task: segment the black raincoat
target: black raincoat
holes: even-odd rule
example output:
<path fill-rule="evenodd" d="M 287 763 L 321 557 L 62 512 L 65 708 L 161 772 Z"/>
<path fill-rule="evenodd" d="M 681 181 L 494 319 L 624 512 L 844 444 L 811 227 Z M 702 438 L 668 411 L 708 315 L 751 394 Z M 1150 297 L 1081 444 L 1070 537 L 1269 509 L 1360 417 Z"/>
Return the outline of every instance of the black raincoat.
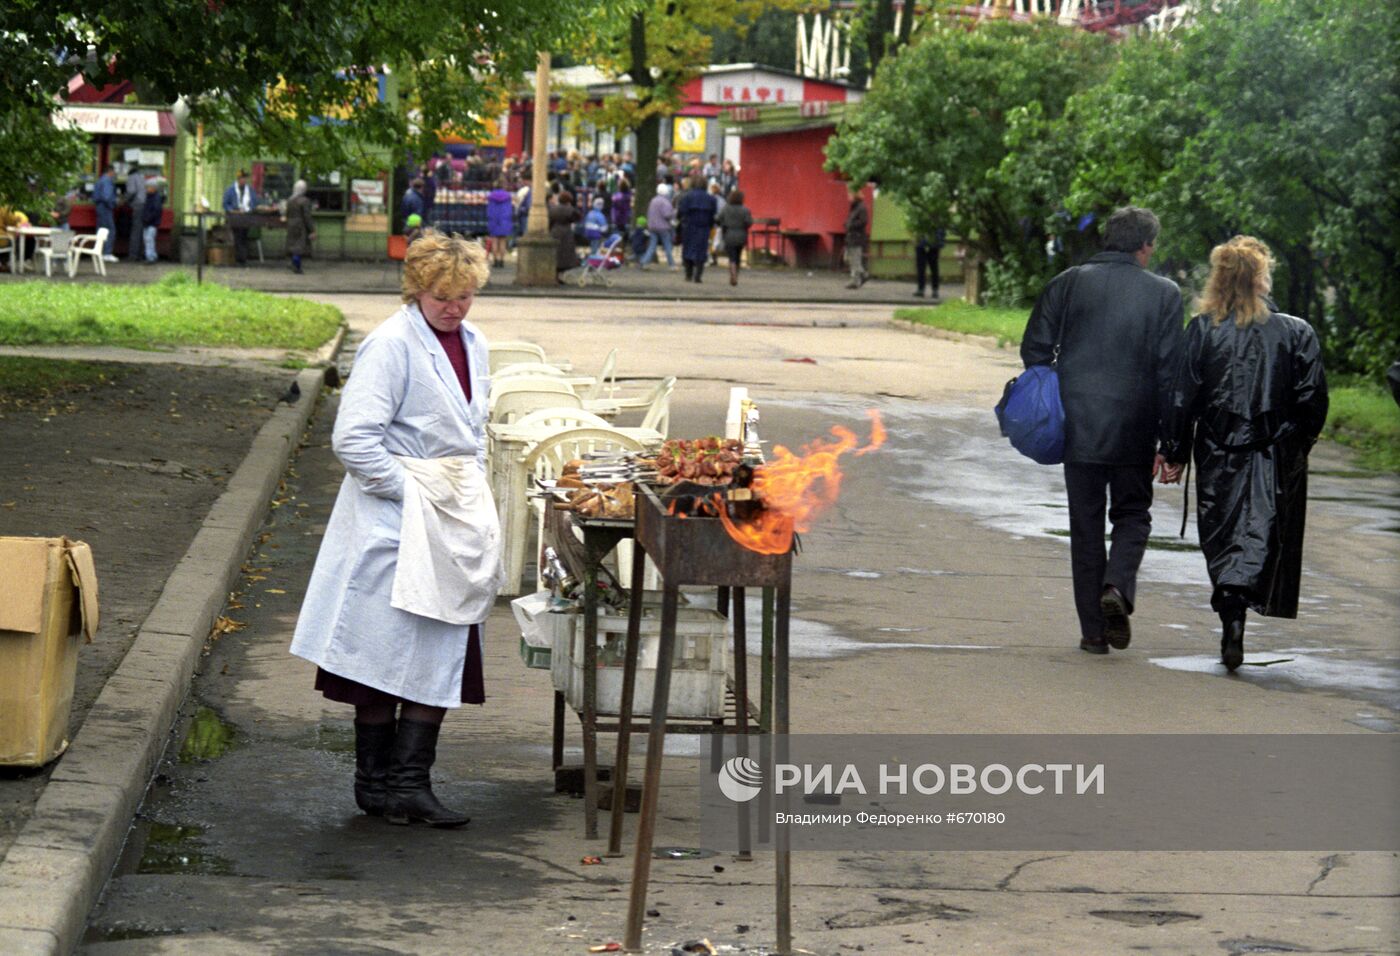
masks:
<path fill-rule="evenodd" d="M 1183 464 L 1192 447 L 1193 426 L 1198 498 L 1197 508 L 1200 539 L 1213 586 L 1241 589 L 1253 610 L 1268 616 L 1296 618 L 1305 523 L 1308 455 L 1326 419 L 1328 396 L 1317 336 L 1311 326 L 1299 318 L 1275 312 L 1267 320 L 1239 328 L 1231 315 L 1216 325 L 1208 316 L 1197 316 L 1189 326 L 1186 347 L 1168 415 L 1162 452 L 1170 463 Z"/>

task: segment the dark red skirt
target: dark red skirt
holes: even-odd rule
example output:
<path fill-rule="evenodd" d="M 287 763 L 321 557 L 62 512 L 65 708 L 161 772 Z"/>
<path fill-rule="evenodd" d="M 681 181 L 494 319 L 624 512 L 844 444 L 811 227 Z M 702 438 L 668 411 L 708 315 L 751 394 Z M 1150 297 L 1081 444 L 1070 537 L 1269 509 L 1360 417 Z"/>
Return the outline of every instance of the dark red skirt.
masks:
<path fill-rule="evenodd" d="M 318 667 L 313 687 L 330 700 L 356 706 L 368 706 L 400 703 L 405 699 L 335 674 Z M 464 663 L 461 693 L 461 702 L 471 704 L 483 704 L 485 700 L 480 625 L 471 625 Z"/>

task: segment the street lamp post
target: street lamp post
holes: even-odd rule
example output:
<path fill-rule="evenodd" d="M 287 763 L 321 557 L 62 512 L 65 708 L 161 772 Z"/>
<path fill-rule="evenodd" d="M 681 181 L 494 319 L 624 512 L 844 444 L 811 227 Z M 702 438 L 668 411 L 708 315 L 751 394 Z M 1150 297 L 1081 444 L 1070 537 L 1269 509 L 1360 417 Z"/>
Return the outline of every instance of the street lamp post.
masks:
<path fill-rule="evenodd" d="M 541 51 L 536 74 L 532 160 L 531 203 L 526 233 L 519 242 L 516 284 L 524 286 L 552 286 L 557 284 L 557 244 L 549 232 L 546 179 L 547 175 L 546 149 L 547 145 L 547 126 L 549 119 L 549 83 L 550 53 Z"/>

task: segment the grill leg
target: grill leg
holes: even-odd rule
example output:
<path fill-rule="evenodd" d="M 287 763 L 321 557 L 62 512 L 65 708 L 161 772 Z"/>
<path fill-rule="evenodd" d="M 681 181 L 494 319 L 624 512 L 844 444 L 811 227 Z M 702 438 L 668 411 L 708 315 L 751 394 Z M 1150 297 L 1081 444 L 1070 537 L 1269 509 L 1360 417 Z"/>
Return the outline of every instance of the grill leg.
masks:
<path fill-rule="evenodd" d="M 777 759 L 781 763 L 787 763 L 787 735 L 789 731 L 789 654 L 790 587 L 785 585 L 777 591 L 776 634 L 774 649 L 774 732 L 778 747 Z M 780 954 L 792 953 L 790 832 L 787 827 L 779 827 L 776 834 L 776 893 L 777 949 Z"/>
<path fill-rule="evenodd" d="M 668 583 L 664 586 L 657 659 L 657 670 L 650 725 L 640 813 L 624 946 L 629 951 L 640 951 L 642 930 L 658 806 L 672 663 L 674 651 L 678 596 L 677 587 Z"/>
<path fill-rule="evenodd" d="M 565 695 L 561 692 L 555 690 L 553 709 L 552 770 L 556 771 L 563 766 L 563 760 L 565 729 Z"/>
<path fill-rule="evenodd" d="M 745 589 L 737 586 L 733 591 L 731 619 L 734 636 L 734 654 L 737 738 L 736 753 L 747 758 L 749 751 L 747 736 L 749 732 L 748 709 Z M 739 835 L 739 848 L 736 861 L 752 861 L 750 825 L 750 804 L 746 801 L 737 804 Z"/>
<path fill-rule="evenodd" d="M 583 682 L 584 706 L 582 716 L 584 763 L 585 839 L 596 839 L 598 810 L 597 759 L 597 610 L 596 565 L 590 563 L 584 571 L 582 584 L 584 589 L 583 626 L 584 639 L 583 658 Z"/>
<path fill-rule="evenodd" d="M 632 590 L 629 611 L 624 663 L 624 670 L 614 771 L 612 776 L 613 796 L 607 857 L 620 857 L 624 808 L 626 794 L 631 723 L 633 712 L 640 628 L 644 596 L 644 573 L 646 554 L 640 543 L 634 541 L 631 569 Z"/>

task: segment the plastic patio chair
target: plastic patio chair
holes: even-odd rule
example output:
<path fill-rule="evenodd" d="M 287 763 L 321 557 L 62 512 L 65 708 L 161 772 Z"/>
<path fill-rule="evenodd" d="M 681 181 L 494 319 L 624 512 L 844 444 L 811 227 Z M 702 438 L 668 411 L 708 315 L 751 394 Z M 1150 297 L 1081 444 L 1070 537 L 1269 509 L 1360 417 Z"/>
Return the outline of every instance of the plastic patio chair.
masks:
<path fill-rule="evenodd" d="M 50 234 L 46 243 L 37 247 L 35 251 L 36 255 L 43 258 L 45 277 L 52 277 L 52 268 L 55 257 L 63 262 L 63 270 L 67 273 L 70 256 L 70 248 L 75 237 L 72 232 L 65 230 L 59 230 Z"/>
<path fill-rule="evenodd" d="M 93 262 L 96 273 L 105 277 L 106 273 L 103 250 L 109 230 L 105 227 L 97 229 L 96 234 L 76 236 L 69 244 L 68 261 L 68 273 L 70 278 L 76 276 L 82 257 L 89 257 Z"/>
<path fill-rule="evenodd" d="M 644 447 L 640 441 L 610 428 L 588 427 L 561 432 L 541 441 L 520 459 L 511 470 L 511 512 L 504 516 L 506 581 L 503 593 L 512 595 L 521 593 L 525 557 L 532 542 L 528 537 L 527 513 L 533 509 L 537 516 L 537 527 L 542 528 L 545 502 L 531 503 L 526 495 L 534 478 L 557 478 L 569 460 L 600 452 L 638 451 Z"/>

